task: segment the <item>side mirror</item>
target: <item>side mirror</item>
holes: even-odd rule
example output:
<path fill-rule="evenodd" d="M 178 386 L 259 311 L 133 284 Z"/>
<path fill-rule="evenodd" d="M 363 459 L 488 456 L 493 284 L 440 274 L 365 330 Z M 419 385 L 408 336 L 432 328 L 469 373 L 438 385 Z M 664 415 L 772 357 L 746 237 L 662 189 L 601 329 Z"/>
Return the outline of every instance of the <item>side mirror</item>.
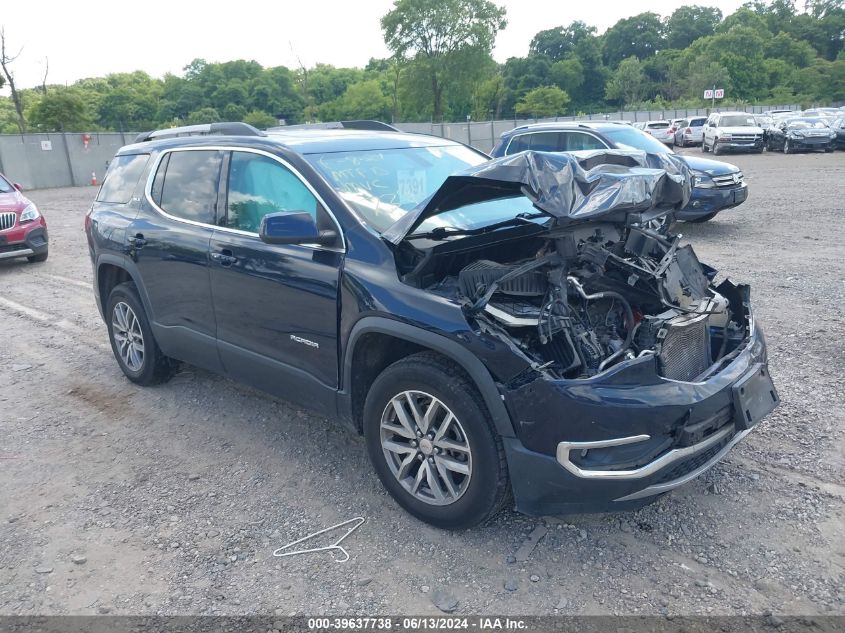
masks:
<path fill-rule="evenodd" d="M 337 233 L 332 230 L 319 230 L 313 217 L 310 213 L 303 211 L 293 211 L 289 212 L 278 212 L 265 215 L 260 222 L 259 236 L 262 241 L 269 244 L 317 244 L 324 245 L 333 244 L 337 238 Z"/>
<path fill-rule="evenodd" d="M 21 184 L 17 183 L 13 183 L 14 188 L 18 191 L 21 192 L 23 192 L 23 188 Z"/>

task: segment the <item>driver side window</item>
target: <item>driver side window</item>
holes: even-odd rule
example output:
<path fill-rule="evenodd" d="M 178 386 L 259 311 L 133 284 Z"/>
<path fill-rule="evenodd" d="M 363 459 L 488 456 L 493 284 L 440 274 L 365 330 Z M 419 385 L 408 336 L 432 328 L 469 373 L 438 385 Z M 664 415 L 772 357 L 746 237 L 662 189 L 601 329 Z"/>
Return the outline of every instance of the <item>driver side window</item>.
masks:
<path fill-rule="evenodd" d="M 266 156 L 252 153 L 234 151 L 231 156 L 228 179 L 228 193 L 225 218 L 222 226 L 252 233 L 258 233 L 261 220 L 267 214 L 285 211 L 306 211 L 318 222 L 318 203 L 316 198 L 299 178 L 279 162 Z"/>

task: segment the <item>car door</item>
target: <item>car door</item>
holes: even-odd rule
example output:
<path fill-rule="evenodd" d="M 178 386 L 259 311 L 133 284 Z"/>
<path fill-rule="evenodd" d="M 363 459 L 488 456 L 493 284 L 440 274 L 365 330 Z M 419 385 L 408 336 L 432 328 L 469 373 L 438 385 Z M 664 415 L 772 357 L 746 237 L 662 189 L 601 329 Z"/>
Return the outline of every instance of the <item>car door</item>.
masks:
<path fill-rule="evenodd" d="M 213 234 L 223 153 L 214 149 L 192 148 L 178 148 L 160 154 L 142 209 L 126 229 L 127 251 L 140 278 L 141 291 L 148 299 L 151 323 L 158 343 L 166 355 L 216 371 L 221 368 L 215 342 L 216 324 L 213 310 L 209 274 L 209 243 Z"/>
<path fill-rule="evenodd" d="M 715 131 L 716 119 L 715 115 L 711 115 L 706 121 L 704 126 L 703 135 L 703 142 L 711 147 L 715 136 Z"/>
<path fill-rule="evenodd" d="M 258 151 L 237 150 L 230 153 L 219 221 L 210 244 L 212 293 L 217 326 L 218 348 L 225 372 L 235 378 L 287 399 L 315 406 L 326 405 L 329 412 L 334 404 L 325 391 L 338 388 L 338 353 L 337 342 L 339 313 L 338 292 L 340 271 L 344 253 L 341 230 L 315 192 L 291 166 L 275 155 Z M 305 211 L 313 215 L 319 227 L 337 230 L 338 243 L 330 246 L 265 244 L 258 236 L 263 215 L 282 211 Z"/>

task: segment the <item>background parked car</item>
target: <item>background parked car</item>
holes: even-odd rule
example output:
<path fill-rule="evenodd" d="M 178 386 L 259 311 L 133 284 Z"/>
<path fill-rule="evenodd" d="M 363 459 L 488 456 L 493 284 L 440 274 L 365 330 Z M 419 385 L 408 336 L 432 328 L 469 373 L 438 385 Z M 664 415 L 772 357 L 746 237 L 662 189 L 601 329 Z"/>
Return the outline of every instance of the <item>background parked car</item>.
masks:
<path fill-rule="evenodd" d="M 658 121 L 646 121 L 641 129 L 646 133 L 652 136 L 660 142 L 670 146 L 674 145 L 674 134 L 675 128 L 673 128 L 671 122 L 667 120 L 662 120 Z"/>
<path fill-rule="evenodd" d="M 837 135 L 825 120 L 821 118 L 794 118 L 779 122 L 776 126 L 771 128 L 767 137 L 768 149 L 774 151 L 781 150 L 787 154 L 803 150 L 823 150 L 828 153 L 834 151 Z"/>
<path fill-rule="evenodd" d="M 684 147 L 692 145 L 700 145 L 703 138 L 703 127 L 707 117 L 692 117 L 692 118 L 680 120 L 674 135 L 674 144 L 680 147 Z"/>
<path fill-rule="evenodd" d="M 835 144 L 838 149 L 845 149 L 845 116 L 843 116 L 835 120 L 831 126 L 832 130 L 835 132 L 837 137 L 835 141 Z"/>
<path fill-rule="evenodd" d="M 46 222 L 34 203 L 22 194 L 20 185 L 14 184 L 0 173 L 0 260 L 22 257 L 26 257 L 30 262 L 44 262 L 48 256 L 48 239 Z"/>
<path fill-rule="evenodd" d="M 758 126 L 753 114 L 742 112 L 723 112 L 711 114 L 705 124 L 703 131 L 702 151 L 707 152 L 711 150 L 717 155 L 727 150 L 734 151 L 748 151 L 760 154 L 764 148 L 763 142 L 764 130 Z"/>
<path fill-rule="evenodd" d="M 585 122 L 581 123 L 550 123 L 521 126 L 503 134 L 491 153 L 495 157 L 514 154 L 525 150 L 563 152 L 609 149 L 635 149 L 651 153 L 674 153 L 669 147 L 657 141 L 654 137 L 628 125 L 610 122 Z M 702 158 L 698 156 L 681 155 L 695 176 L 691 198 L 685 208 L 675 213 L 677 219 L 693 222 L 706 222 L 722 210 L 737 206 L 747 199 L 747 188 L 741 171 L 735 166 L 728 163 Z"/>

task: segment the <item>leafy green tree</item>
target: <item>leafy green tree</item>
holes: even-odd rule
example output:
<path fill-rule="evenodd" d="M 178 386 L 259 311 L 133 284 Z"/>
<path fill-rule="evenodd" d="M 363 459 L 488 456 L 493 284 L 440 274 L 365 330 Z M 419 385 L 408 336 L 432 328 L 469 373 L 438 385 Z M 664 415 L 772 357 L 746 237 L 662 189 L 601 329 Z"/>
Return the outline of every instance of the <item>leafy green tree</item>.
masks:
<path fill-rule="evenodd" d="M 549 75 L 554 84 L 571 95 L 577 93 L 581 88 L 585 80 L 584 66 L 578 56 L 573 53 L 558 61 L 553 64 L 550 69 Z"/>
<path fill-rule="evenodd" d="M 443 96 L 444 84 L 448 83 L 451 58 L 456 54 L 469 48 L 476 48 L 490 55 L 497 32 L 506 26 L 505 11 L 488 0 L 395 0 L 393 8 L 383 16 L 381 23 L 386 45 L 397 57 L 411 59 L 424 68 L 431 87 L 431 110 L 433 119 L 440 120 L 443 114 Z"/>
<path fill-rule="evenodd" d="M 220 115 L 217 110 L 211 107 L 204 107 L 189 114 L 185 119 L 185 123 L 190 125 L 195 124 L 202 124 L 209 123 L 220 122 L 224 119 Z"/>
<path fill-rule="evenodd" d="M 623 106 L 636 103 L 642 100 L 646 93 L 646 78 L 642 62 L 634 56 L 625 59 L 621 62 L 608 83 L 606 88 L 607 98 Z"/>
<path fill-rule="evenodd" d="M 659 15 L 652 12 L 646 12 L 631 17 L 622 19 L 617 22 L 604 34 L 604 53 L 605 61 L 609 66 L 614 67 L 624 59 L 631 57 L 636 57 L 642 60 L 654 54 L 664 46 L 664 27 Z"/>
<path fill-rule="evenodd" d="M 529 49 L 529 55 L 543 55 L 554 61 L 558 61 L 574 52 L 579 43 L 586 38 L 595 37 L 596 28 L 588 25 L 581 21 L 574 21 L 565 27 L 561 26 L 541 31 L 532 38 Z"/>
<path fill-rule="evenodd" d="M 797 40 L 792 36 L 785 32 L 780 32 L 766 44 L 764 54 L 767 59 L 780 59 L 800 68 L 810 65 L 817 55 L 812 46 L 806 42 Z"/>
<path fill-rule="evenodd" d="M 378 80 L 371 79 L 351 84 L 341 96 L 334 100 L 321 106 L 319 112 L 322 120 L 341 120 L 356 119 L 389 120 L 390 114 L 390 100 L 384 93 Z"/>
<path fill-rule="evenodd" d="M 29 118 L 31 125 L 42 131 L 81 131 L 88 128 L 92 122 L 90 113 L 86 107 L 85 101 L 75 89 L 56 87 L 44 95 L 40 99 L 29 112 Z"/>
<path fill-rule="evenodd" d="M 717 25 L 721 22 L 722 16 L 721 10 L 715 7 L 711 7 L 695 5 L 685 5 L 676 9 L 667 20 L 665 25 L 666 43 L 669 48 L 684 49 L 697 39 L 713 34 Z"/>
<path fill-rule="evenodd" d="M 535 118 L 557 116 L 563 114 L 570 100 L 569 96 L 566 92 L 555 86 L 542 86 L 529 91 L 524 96 L 516 105 L 516 114 L 529 115 Z"/>
<path fill-rule="evenodd" d="M 278 125 L 278 120 L 265 112 L 257 110 L 253 110 L 245 115 L 242 120 L 247 123 L 259 129 L 264 129 Z"/>

